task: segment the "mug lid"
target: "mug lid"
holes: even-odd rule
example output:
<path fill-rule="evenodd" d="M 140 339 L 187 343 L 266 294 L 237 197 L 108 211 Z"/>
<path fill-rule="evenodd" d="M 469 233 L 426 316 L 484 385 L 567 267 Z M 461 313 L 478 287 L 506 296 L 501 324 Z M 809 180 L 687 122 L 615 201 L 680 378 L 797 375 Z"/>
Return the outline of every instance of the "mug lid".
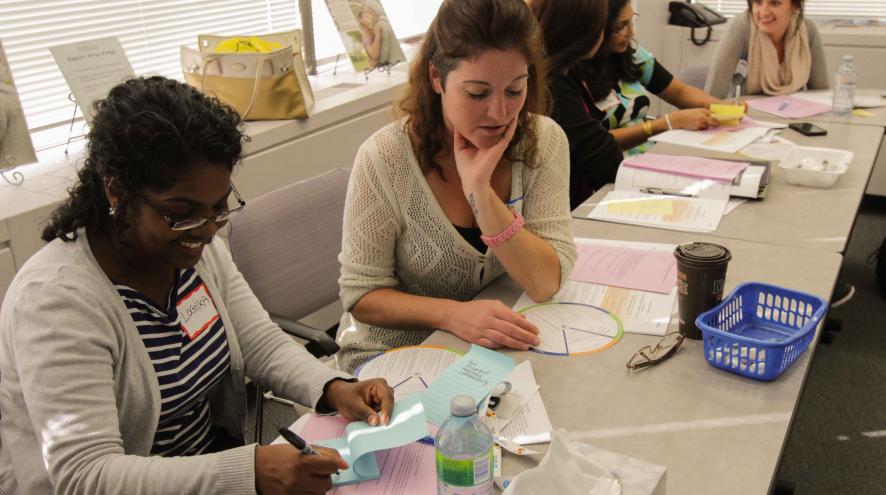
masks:
<path fill-rule="evenodd" d="M 726 248 L 717 244 L 702 242 L 691 242 L 683 244 L 677 246 L 674 253 L 679 260 L 693 264 L 697 264 L 706 265 L 723 263 L 731 260 L 731 252 Z"/>

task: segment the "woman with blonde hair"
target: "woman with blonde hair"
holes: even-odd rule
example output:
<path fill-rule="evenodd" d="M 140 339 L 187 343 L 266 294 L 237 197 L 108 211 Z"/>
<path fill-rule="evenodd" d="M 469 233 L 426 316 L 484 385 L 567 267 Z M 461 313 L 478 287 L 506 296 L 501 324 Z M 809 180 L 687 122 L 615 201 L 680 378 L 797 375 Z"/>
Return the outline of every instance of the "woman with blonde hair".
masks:
<path fill-rule="evenodd" d="M 820 37 L 816 23 L 803 17 L 803 0 L 749 0 L 746 15 L 736 15 L 718 46 L 707 80 L 706 89 L 710 94 L 721 98 L 734 95 L 736 85 L 742 85 L 742 93 L 774 95 L 790 94 L 805 89 L 826 89 L 830 87 L 828 70 Z M 742 60 L 747 63 L 746 79 L 736 75 L 736 69 Z"/>
<path fill-rule="evenodd" d="M 399 105 L 403 118 L 372 135 L 359 149 L 347 195 L 342 252 L 341 297 L 347 312 L 339 338 L 342 348 L 337 357 L 340 368 L 352 369 L 368 358 L 389 348 L 418 344 L 436 329 L 450 332 L 467 341 L 494 348 L 501 346 L 525 350 L 538 343 L 538 328 L 500 302 L 473 299 L 491 281 L 505 272 L 536 301 L 546 300 L 556 292 L 572 269 L 576 252 L 571 233 L 568 197 L 569 167 L 566 135 L 553 121 L 543 116 L 547 97 L 539 28 L 523 0 L 444 0 L 410 70 L 408 91 Z"/>

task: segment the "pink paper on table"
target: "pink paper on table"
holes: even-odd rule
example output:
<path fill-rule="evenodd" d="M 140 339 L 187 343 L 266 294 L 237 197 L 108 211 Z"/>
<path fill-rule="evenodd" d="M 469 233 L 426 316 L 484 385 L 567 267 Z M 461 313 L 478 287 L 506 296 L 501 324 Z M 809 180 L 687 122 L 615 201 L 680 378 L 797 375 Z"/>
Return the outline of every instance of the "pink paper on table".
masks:
<path fill-rule="evenodd" d="M 622 164 L 631 167 L 669 173 L 686 176 L 712 179 L 720 181 L 732 182 L 738 174 L 744 170 L 749 164 L 745 162 L 736 162 L 724 160 L 718 160 L 692 156 L 671 155 L 652 153 L 647 152 L 627 159 Z"/>
<path fill-rule="evenodd" d="M 832 110 L 831 106 L 821 103 L 811 101 L 800 98 L 794 98 L 788 95 L 778 96 L 749 100 L 747 103 L 751 108 L 785 118 L 803 118 L 826 113 Z"/>
<path fill-rule="evenodd" d="M 434 446 L 419 442 L 413 442 L 403 446 L 385 451 L 380 451 L 375 454 L 381 475 L 378 479 L 338 487 L 326 493 L 334 495 L 406 495 L 426 493 L 436 493 L 436 471 Z M 321 416 L 313 415 L 302 428 L 300 435 L 309 443 L 336 438 L 345 435 L 345 428 L 349 421 L 339 416 Z"/>
<path fill-rule="evenodd" d="M 570 279 L 579 281 L 644 291 L 669 294 L 676 284 L 676 261 L 672 253 L 595 244 L 577 243 L 578 256 Z"/>

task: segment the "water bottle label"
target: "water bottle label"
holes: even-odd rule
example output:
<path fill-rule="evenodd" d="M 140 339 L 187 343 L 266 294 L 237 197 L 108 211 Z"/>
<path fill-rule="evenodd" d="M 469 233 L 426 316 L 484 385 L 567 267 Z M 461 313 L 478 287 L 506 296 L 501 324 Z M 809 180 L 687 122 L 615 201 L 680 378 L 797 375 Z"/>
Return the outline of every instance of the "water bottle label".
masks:
<path fill-rule="evenodd" d="M 488 482 L 491 478 L 491 468 L 493 465 L 493 453 L 491 448 L 489 454 L 483 457 L 477 459 L 471 460 L 452 459 L 445 456 L 440 452 L 436 452 L 436 463 L 438 479 L 447 485 L 457 487 L 470 487 Z"/>

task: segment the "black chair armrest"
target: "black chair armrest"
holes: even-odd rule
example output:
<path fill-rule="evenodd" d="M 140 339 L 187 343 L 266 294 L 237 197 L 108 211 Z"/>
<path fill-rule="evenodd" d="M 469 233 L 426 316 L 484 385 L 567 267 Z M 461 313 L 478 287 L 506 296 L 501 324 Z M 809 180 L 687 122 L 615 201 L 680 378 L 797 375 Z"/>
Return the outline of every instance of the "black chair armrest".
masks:
<path fill-rule="evenodd" d="M 271 319 L 283 330 L 287 333 L 307 341 L 305 347 L 313 356 L 318 357 L 331 356 L 340 350 L 340 347 L 330 335 L 324 331 L 281 316 L 272 314 Z"/>

